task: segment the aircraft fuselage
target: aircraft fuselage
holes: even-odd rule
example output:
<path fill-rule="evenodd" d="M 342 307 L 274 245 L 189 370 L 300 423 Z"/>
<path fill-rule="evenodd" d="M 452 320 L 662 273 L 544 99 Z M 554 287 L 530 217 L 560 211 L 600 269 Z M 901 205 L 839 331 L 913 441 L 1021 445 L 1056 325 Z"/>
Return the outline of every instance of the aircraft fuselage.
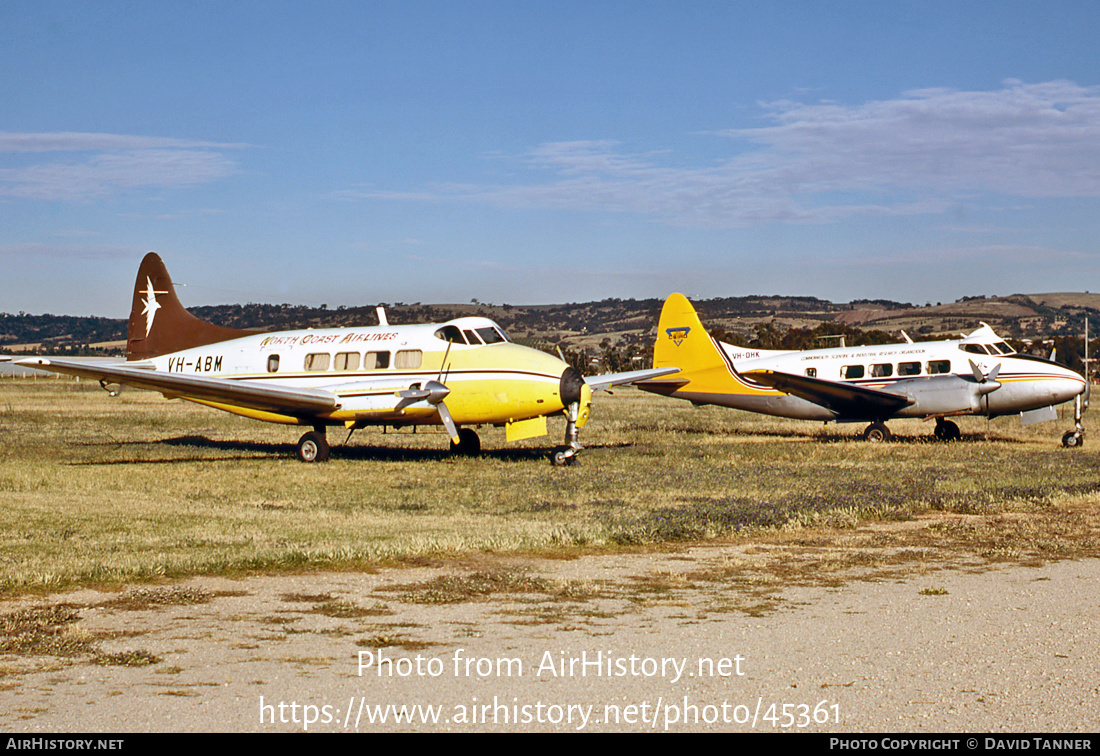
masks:
<path fill-rule="evenodd" d="M 924 417 L 959 414 L 999 416 L 1037 409 L 1069 401 L 1084 391 L 1084 377 L 1055 362 L 1027 355 L 981 354 L 963 350 L 978 342 L 944 341 L 798 351 L 759 357 L 728 358 L 729 354 L 751 354 L 750 350 L 721 344 L 728 371 L 722 392 L 692 391 L 689 386 L 673 395 L 682 398 L 795 419 L 854 421 L 886 419 L 871 411 L 845 416 L 818 404 L 781 391 L 752 379 L 753 371 L 770 371 L 800 375 L 907 396 L 913 402 L 892 412 L 889 417 Z M 994 386 L 985 386 L 975 377 L 971 362 L 986 376 L 999 364 Z M 737 388 L 730 389 L 730 377 Z M 992 344 L 978 346 L 991 350 Z"/>
<path fill-rule="evenodd" d="M 443 324 L 384 326 L 301 330 L 252 335 L 175 352 L 142 361 L 158 372 L 226 379 L 253 385 L 327 390 L 337 396 L 337 406 L 322 416 L 259 410 L 200 399 L 192 400 L 256 419 L 295 424 L 382 424 L 399 425 L 438 422 L 438 412 L 428 400 L 403 401 L 397 392 L 434 380 L 445 382 L 449 392 L 445 400 L 456 425 L 505 424 L 546 415 L 565 409 L 559 391 L 561 378 L 568 365 L 552 355 L 506 341 L 500 328 L 485 318 L 462 318 Z M 472 335 L 485 328 L 497 341 L 485 344 L 476 335 L 466 336 L 476 344 L 442 339 L 442 326 L 450 326 Z"/>

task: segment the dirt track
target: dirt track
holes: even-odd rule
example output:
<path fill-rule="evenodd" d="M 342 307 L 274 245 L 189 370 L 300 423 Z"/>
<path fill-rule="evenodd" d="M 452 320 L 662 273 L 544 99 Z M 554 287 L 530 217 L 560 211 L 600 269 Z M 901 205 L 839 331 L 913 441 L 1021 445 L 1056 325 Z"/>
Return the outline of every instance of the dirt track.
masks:
<path fill-rule="evenodd" d="M 49 598 L 81 609 L 75 632 L 93 640 L 100 653 L 147 652 L 159 660 L 144 666 L 94 665 L 89 657 L 3 656 L 0 725 L 7 732 L 518 730 L 522 731 L 619 730 L 730 731 L 794 729 L 849 732 L 900 731 L 1093 731 L 1100 716 L 1099 560 L 1086 560 L 1041 566 L 927 572 L 823 587 L 782 588 L 699 579 L 745 557 L 744 547 L 724 546 L 661 554 L 592 556 L 570 561 L 496 559 L 368 574 L 336 573 L 185 581 L 189 595 L 167 587 L 118 603 L 119 594 L 82 591 Z M 415 722 L 394 723 L 394 710 L 383 709 L 387 723 L 369 721 L 386 705 L 440 707 L 414 710 Z M 198 597 L 196 603 L 158 605 L 149 598 L 171 596 Z M 0 608 L 4 612 L 47 604 L 43 599 L 25 599 Z"/>

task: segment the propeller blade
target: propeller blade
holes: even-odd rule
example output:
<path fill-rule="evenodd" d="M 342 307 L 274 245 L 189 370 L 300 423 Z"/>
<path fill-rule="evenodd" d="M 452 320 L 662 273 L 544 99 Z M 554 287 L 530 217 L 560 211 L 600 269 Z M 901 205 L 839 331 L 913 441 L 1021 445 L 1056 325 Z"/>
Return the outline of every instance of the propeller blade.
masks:
<path fill-rule="evenodd" d="M 968 360 L 975 379 L 978 383 L 996 382 L 996 378 L 1002 368 L 1002 363 L 999 363 L 992 368 L 989 373 L 983 373 L 981 369 L 973 360 Z"/>
<path fill-rule="evenodd" d="M 981 369 L 973 360 L 969 360 L 970 365 L 975 379 L 978 384 L 978 393 L 983 396 L 993 392 L 1001 387 L 1000 383 L 995 380 L 1003 363 L 999 363 L 987 374 L 982 373 Z"/>
<path fill-rule="evenodd" d="M 985 376 L 982 372 L 980 367 L 972 360 L 968 360 L 975 380 L 979 383 L 983 383 L 985 380 Z"/>
<path fill-rule="evenodd" d="M 441 401 L 436 404 L 436 408 L 452 442 L 459 443 L 459 437 L 457 428 L 445 404 Z"/>
<path fill-rule="evenodd" d="M 401 399 L 396 408 L 401 409 L 410 404 L 421 401 L 426 401 L 430 404 L 435 406 L 442 422 L 451 440 L 455 444 L 459 443 L 458 429 L 444 401 L 451 391 L 441 380 L 432 379 L 423 384 L 414 384 L 407 389 L 396 392 Z M 439 378 L 443 377 L 444 372 L 451 345 L 449 342 L 447 349 L 440 367 Z"/>

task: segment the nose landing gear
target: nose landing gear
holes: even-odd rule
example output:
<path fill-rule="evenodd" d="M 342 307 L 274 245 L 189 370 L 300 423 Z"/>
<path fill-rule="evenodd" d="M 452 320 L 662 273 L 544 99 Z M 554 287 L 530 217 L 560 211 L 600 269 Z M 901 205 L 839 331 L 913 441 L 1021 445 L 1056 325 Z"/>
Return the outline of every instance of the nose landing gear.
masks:
<path fill-rule="evenodd" d="M 566 418 L 565 445 L 555 447 L 551 453 L 550 458 L 551 464 L 555 466 L 576 465 L 576 454 L 584 448 L 578 441 L 577 423 L 580 412 L 580 402 L 571 402 L 566 411 Z"/>
<path fill-rule="evenodd" d="M 1084 437 L 1083 415 L 1084 411 L 1087 406 L 1087 389 L 1085 395 L 1079 394 L 1075 397 L 1074 408 L 1075 429 L 1065 433 L 1062 438 L 1062 445 L 1066 448 L 1077 448 L 1083 445 Z"/>
<path fill-rule="evenodd" d="M 578 426 L 585 424 L 581 420 L 581 409 L 582 403 L 586 405 L 590 401 L 591 393 L 581 374 L 574 367 L 567 367 L 562 374 L 559 385 L 559 395 L 565 407 L 566 422 L 565 437 L 565 444 L 554 448 L 550 455 L 551 464 L 555 466 L 571 465 L 576 463 L 576 454 L 583 449 L 578 440 Z"/>

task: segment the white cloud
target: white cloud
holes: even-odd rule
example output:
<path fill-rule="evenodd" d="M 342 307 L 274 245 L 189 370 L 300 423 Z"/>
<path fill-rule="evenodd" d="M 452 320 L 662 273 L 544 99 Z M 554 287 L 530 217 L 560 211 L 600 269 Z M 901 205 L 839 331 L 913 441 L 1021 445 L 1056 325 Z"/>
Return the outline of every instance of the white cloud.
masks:
<path fill-rule="evenodd" d="M 983 196 L 1054 197 L 1100 197 L 1100 88 L 1059 81 L 1030 85 L 1010 80 L 998 91 L 916 90 L 894 99 L 852 106 L 833 103 L 804 104 L 787 100 L 760 105 L 771 126 L 716 132 L 731 141 L 729 157 L 706 166 L 674 165 L 672 152 L 629 154 L 614 140 L 580 141 L 541 144 L 520 158 L 530 172 L 513 184 L 442 184 L 417 192 L 355 191 L 344 195 L 410 201 L 467 201 L 506 207 L 637 213 L 666 223 L 711 226 L 741 226 L 770 221 L 823 222 L 854 215 L 906 215 L 944 212 L 960 201 L 975 201 Z"/>
<path fill-rule="evenodd" d="M 1030 197 L 1099 196 L 1100 186 L 1100 87 L 1085 88 L 1063 80 L 1031 86 L 1010 80 L 1002 90 L 991 92 L 962 92 L 940 89 L 910 91 L 898 99 L 849 107 L 833 104 L 806 105 L 780 101 L 766 106 L 777 125 L 763 128 L 731 130 L 723 133 L 762 145 L 771 170 L 789 180 L 792 186 L 818 191 L 877 188 L 928 189 L 944 192 L 974 190 Z"/>
<path fill-rule="evenodd" d="M 0 168 L 0 196 L 51 201 L 62 200 L 85 200 L 135 189 L 159 189 L 208 183 L 235 173 L 237 164 L 225 155 L 225 151 L 244 147 L 239 145 L 125 135 L 69 133 L 46 133 L 40 134 L 0 132 L 0 152 L 24 156 L 10 162 L 20 162 L 18 166 Z M 60 152 L 74 154 L 61 159 L 34 160 L 33 155 Z"/>
<path fill-rule="evenodd" d="M 216 148 L 220 149 L 243 148 L 246 144 L 232 144 L 131 135 L 71 132 L 36 133 L 0 132 L 0 152 L 40 152 L 63 151 L 73 152 L 163 149 L 173 149 Z"/>
<path fill-rule="evenodd" d="M 0 258 L 28 260 L 40 260 L 44 259 L 57 260 L 72 259 L 95 260 L 131 260 L 147 251 L 134 247 L 102 245 L 58 244 L 32 243 L 15 243 L 13 244 L 0 244 Z"/>

